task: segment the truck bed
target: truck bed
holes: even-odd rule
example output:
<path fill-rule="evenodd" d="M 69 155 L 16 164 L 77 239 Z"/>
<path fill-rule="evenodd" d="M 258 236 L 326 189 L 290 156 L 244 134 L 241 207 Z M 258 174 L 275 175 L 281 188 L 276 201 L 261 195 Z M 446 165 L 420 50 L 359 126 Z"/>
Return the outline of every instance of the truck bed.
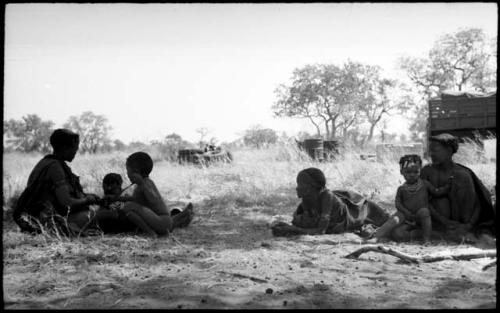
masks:
<path fill-rule="evenodd" d="M 440 98 L 429 100 L 429 128 L 430 132 L 466 129 L 496 129 L 496 92 L 482 96 L 474 95 L 464 93 L 458 94 L 442 94 Z"/>

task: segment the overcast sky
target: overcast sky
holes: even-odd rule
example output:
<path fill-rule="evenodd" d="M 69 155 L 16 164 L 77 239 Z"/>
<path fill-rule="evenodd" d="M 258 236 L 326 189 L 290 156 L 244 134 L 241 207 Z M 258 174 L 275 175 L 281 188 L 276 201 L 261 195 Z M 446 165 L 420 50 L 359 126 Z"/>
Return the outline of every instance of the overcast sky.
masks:
<path fill-rule="evenodd" d="M 288 82 L 295 68 L 314 63 L 333 63 L 339 65 L 349 59 L 383 67 L 387 75 L 401 75 L 395 67 L 396 59 L 402 55 L 422 56 L 439 36 L 466 27 L 480 27 L 491 37 L 497 35 L 497 3 L 386 3 L 260 4 L 27 4 L 7 4 L 5 12 L 5 60 L 4 119 L 18 119 L 27 114 L 38 114 L 43 120 L 53 120 L 59 128 L 70 116 L 89 111 L 106 116 L 113 128 L 112 138 L 124 141 L 160 139 L 174 132 L 191 141 L 199 140 L 198 127 L 206 127 L 211 131 L 209 135 L 223 141 L 234 140 L 250 127 L 257 124 L 293 135 L 299 131 L 315 131 L 306 121 L 273 118 L 271 107 L 276 99 L 274 91 L 279 84 Z M 389 132 L 402 132 L 406 127 L 401 118 L 390 124 Z"/>

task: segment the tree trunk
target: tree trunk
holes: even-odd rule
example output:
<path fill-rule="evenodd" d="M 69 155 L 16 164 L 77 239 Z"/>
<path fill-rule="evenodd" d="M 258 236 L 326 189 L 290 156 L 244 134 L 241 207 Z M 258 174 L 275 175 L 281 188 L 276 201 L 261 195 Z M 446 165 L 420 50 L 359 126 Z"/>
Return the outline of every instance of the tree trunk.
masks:
<path fill-rule="evenodd" d="M 376 125 L 376 123 L 371 123 L 370 126 L 369 134 L 367 139 L 366 140 L 366 141 L 371 142 L 371 141 L 373 137 L 374 129 Z"/>

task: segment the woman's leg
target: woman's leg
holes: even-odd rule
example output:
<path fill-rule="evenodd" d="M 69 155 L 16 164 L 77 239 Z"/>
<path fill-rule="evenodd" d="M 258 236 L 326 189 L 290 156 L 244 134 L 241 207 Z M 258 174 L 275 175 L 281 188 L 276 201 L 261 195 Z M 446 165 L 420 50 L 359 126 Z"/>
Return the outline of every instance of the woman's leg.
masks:
<path fill-rule="evenodd" d="M 431 235 L 432 231 L 432 224 L 431 219 L 430 212 L 428 208 L 421 208 L 416 212 L 416 216 L 417 222 L 422 228 L 422 235 L 424 242 L 429 242 L 430 240 Z"/>
<path fill-rule="evenodd" d="M 374 235 L 375 238 L 381 238 L 388 237 L 395 228 L 400 225 L 404 222 L 405 218 L 403 214 L 399 212 L 397 212 L 388 219 L 387 220 L 382 226 L 381 226 L 377 229 Z"/>
<path fill-rule="evenodd" d="M 412 238 L 412 226 L 407 224 L 403 224 L 394 228 L 390 235 L 393 240 L 399 242 L 403 242 L 410 241 Z"/>
<path fill-rule="evenodd" d="M 88 209 L 77 212 L 69 214 L 67 220 L 68 224 L 74 224 L 82 231 L 89 226 L 95 216 L 95 213 L 89 209 Z"/>
<path fill-rule="evenodd" d="M 170 215 L 164 215 L 160 216 L 158 215 L 150 209 L 134 202 L 128 202 L 124 205 L 123 209 L 126 215 L 132 222 L 149 235 L 153 236 L 160 235 L 166 235 L 171 231 L 173 227 L 172 220 Z"/>

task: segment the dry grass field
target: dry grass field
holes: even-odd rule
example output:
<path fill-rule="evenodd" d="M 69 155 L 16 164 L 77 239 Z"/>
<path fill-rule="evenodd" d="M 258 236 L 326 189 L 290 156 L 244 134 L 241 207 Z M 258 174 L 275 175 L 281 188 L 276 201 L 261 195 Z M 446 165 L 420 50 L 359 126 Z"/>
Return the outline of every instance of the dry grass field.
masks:
<path fill-rule="evenodd" d="M 492 259 L 484 258 L 467 261 L 446 260 L 432 263 L 407 264 L 390 255 L 367 253 L 355 260 L 343 257 L 361 246 L 360 238 L 353 234 L 277 238 L 272 236 L 269 226 L 275 220 L 289 221 L 298 201 L 295 191 L 295 176 L 302 169 L 313 165 L 325 171 L 328 187 L 332 189 L 352 189 L 364 194 L 392 213 L 395 190 L 402 182 L 397 160 L 380 163 L 360 160 L 355 151 L 331 162 L 313 162 L 291 147 L 276 147 L 271 149 L 233 151 L 234 163 L 203 167 L 166 162 L 158 156 L 151 176 L 170 206 L 193 202 L 196 216 L 188 228 L 175 230 L 170 238 L 151 239 L 136 235 L 108 235 L 79 238 L 58 238 L 41 235 L 32 236 L 18 232 L 9 215 L 11 199 L 22 191 L 30 171 L 41 155 L 5 154 L 4 159 L 3 191 L 4 199 L 3 246 L 3 276 L 4 308 L 11 309 L 192 309 L 333 308 L 402 308 L 425 309 L 458 308 L 496 308 L 496 268 L 482 269 Z M 78 155 L 70 166 L 79 177 L 86 191 L 101 194 L 101 179 L 108 172 L 120 172 L 128 185 L 124 166 L 125 152 L 105 155 Z M 420 255 L 446 252 L 475 251 L 485 247 L 479 244 L 435 242 L 428 247 L 413 243 L 386 243 L 391 247 L 407 253 Z M 456 159 L 473 169 L 493 193 L 496 182 L 496 161 L 488 159 L 479 162 L 472 151 L 474 147 L 461 147 Z"/>

